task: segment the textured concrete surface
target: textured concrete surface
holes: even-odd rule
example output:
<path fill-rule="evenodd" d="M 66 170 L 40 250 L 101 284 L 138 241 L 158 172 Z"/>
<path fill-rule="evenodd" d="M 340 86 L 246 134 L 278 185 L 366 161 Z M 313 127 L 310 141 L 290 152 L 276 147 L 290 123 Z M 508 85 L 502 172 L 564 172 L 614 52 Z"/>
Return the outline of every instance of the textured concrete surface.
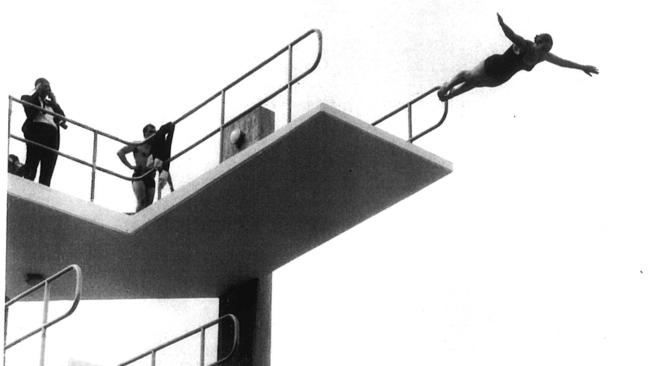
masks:
<path fill-rule="evenodd" d="M 255 144 L 263 138 L 273 133 L 275 126 L 275 113 L 272 111 L 263 107 L 259 107 L 228 126 L 224 127 L 221 142 L 222 146 L 220 159 L 223 161 L 234 155 Z M 236 142 L 232 142 L 232 133 L 236 130 L 240 132 L 240 139 Z"/>

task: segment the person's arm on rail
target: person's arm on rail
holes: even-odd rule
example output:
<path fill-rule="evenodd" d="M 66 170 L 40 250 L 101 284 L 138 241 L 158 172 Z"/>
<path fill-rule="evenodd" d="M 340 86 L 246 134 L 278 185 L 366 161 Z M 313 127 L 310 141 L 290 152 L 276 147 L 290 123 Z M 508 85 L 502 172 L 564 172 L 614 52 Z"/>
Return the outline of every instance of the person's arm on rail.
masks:
<path fill-rule="evenodd" d="M 175 126 L 172 122 L 168 122 L 160 127 L 156 134 L 152 143 L 152 147 L 151 152 L 154 158 L 154 167 L 157 169 L 161 169 L 164 171 L 169 171 L 169 160 L 171 156 L 171 145 L 175 128 Z"/>

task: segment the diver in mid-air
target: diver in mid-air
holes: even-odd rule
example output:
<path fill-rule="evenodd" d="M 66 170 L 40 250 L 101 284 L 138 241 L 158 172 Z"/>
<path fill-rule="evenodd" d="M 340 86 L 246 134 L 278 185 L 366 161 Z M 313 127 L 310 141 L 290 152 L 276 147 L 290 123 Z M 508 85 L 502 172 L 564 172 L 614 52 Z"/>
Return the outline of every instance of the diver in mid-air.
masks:
<path fill-rule="evenodd" d="M 493 87 L 501 85 L 510 79 L 513 75 L 522 70 L 531 71 L 535 65 L 543 61 L 547 61 L 558 66 L 581 70 L 591 77 L 591 74 L 598 74 L 598 69 L 593 66 L 579 64 L 559 57 L 549 52 L 553 44 L 551 36 L 547 33 L 536 35 L 533 41 L 529 41 L 518 35 L 509 27 L 505 24 L 500 14 L 497 13 L 498 21 L 505 35 L 513 44 L 502 54 L 495 54 L 488 57 L 473 69 L 462 71 L 448 82 L 442 85 L 438 91 L 438 96 L 441 101 L 445 101 L 478 87 Z"/>

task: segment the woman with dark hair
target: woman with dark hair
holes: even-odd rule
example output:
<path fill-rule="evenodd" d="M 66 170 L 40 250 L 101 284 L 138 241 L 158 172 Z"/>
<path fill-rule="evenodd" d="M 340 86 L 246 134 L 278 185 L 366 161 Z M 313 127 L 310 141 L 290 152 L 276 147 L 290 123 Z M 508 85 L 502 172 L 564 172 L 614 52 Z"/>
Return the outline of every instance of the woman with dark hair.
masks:
<path fill-rule="evenodd" d="M 582 65 L 561 58 L 549 52 L 553 45 L 552 37 L 546 33 L 535 36 L 534 41 L 529 41 L 518 35 L 509 27 L 505 24 L 501 16 L 497 13 L 498 21 L 505 35 L 513 44 L 502 54 L 491 55 L 473 69 L 462 71 L 447 83 L 443 84 L 438 91 L 438 96 L 441 101 L 447 100 L 478 87 L 493 87 L 501 85 L 510 79 L 513 75 L 522 70 L 531 71 L 535 65 L 543 61 L 547 61 L 558 66 L 581 70 L 591 77 L 591 73 L 598 74 L 598 68 L 588 65 Z"/>

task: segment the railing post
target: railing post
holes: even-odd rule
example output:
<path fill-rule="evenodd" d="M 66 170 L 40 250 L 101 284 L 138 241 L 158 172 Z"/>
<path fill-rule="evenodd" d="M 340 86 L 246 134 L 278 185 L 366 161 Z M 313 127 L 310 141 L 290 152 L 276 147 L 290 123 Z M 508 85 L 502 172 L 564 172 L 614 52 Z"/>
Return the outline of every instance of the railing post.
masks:
<path fill-rule="evenodd" d="M 93 133 L 93 154 L 92 163 L 91 184 L 90 201 L 93 202 L 94 200 L 96 173 L 97 148 L 98 133 L 95 130 Z"/>
<path fill-rule="evenodd" d="M 3 366 L 5 365 L 6 361 L 6 348 L 7 340 L 8 322 L 9 308 L 5 304 L 4 311 L 4 328 L 3 349 Z"/>
<path fill-rule="evenodd" d="M 226 89 L 223 89 L 221 95 L 221 110 L 220 129 L 219 134 L 220 132 L 220 138 L 219 157 L 219 161 L 223 161 L 223 147 L 225 139 L 224 138 L 224 131 L 223 131 L 225 120 L 225 107 Z"/>
<path fill-rule="evenodd" d="M 292 101 L 292 72 L 293 50 L 293 46 L 291 43 L 288 47 L 288 75 L 287 94 L 288 98 L 287 117 L 287 123 L 291 123 Z"/>
<path fill-rule="evenodd" d="M 410 103 L 408 103 L 408 139 L 410 140 L 412 137 L 412 104 Z"/>
<path fill-rule="evenodd" d="M 153 350 L 151 352 L 151 366 L 155 366 L 156 362 L 155 360 L 156 356 L 156 352 L 157 351 Z"/>
<path fill-rule="evenodd" d="M 45 362 L 45 353 L 46 335 L 47 329 L 46 325 L 48 320 L 49 299 L 50 297 L 49 282 L 45 279 L 44 290 L 44 296 L 43 319 L 43 324 L 41 332 L 41 343 L 40 362 L 40 366 L 44 366 Z"/>
<path fill-rule="evenodd" d="M 12 107 L 12 100 L 10 95 L 8 98 L 8 130 L 7 139 L 8 137 L 7 153 L 9 153 L 10 143 L 11 139 L 10 134 L 11 136 L 11 127 Z"/>
<path fill-rule="evenodd" d="M 201 328 L 200 337 L 200 348 L 201 346 L 200 353 L 200 366 L 204 366 L 205 364 L 205 328 Z"/>

